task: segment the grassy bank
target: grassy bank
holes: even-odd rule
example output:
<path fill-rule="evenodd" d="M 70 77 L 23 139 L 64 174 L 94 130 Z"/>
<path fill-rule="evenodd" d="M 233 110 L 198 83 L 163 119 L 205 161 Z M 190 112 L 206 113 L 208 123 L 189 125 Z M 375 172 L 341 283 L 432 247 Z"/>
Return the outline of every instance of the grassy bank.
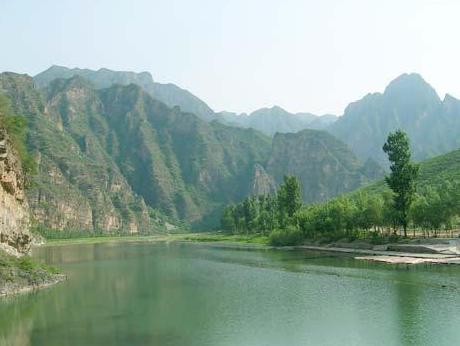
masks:
<path fill-rule="evenodd" d="M 28 291 L 53 284 L 63 280 L 65 276 L 59 272 L 59 270 L 53 267 L 33 261 L 29 256 L 24 256 L 19 258 L 9 255 L 2 251 L 0 251 L 0 296 L 3 296 Z"/>
<path fill-rule="evenodd" d="M 74 237 L 70 238 L 54 238 L 45 240 L 45 245 L 56 246 L 62 245 L 85 244 L 93 244 L 113 242 L 145 242 L 166 241 L 185 240 L 190 234 L 159 234 L 157 235 L 147 235 L 143 236 L 135 235 L 116 235 L 118 236 L 111 235 L 92 237 L 87 237 L 83 236 L 79 238 Z"/>
<path fill-rule="evenodd" d="M 210 233 L 209 233 L 196 233 L 185 237 L 184 240 L 192 241 L 197 242 L 223 242 L 253 244 L 268 245 L 269 241 L 269 237 L 259 234 L 251 234 L 247 235 L 239 234 Z"/>
<path fill-rule="evenodd" d="M 217 242 L 238 243 L 268 245 L 269 241 L 268 237 L 260 234 L 251 234 L 247 235 L 241 234 L 227 234 L 220 232 L 177 233 L 162 233 L 147 235 L 128 234 L 124 233 L 116 234 L 92 233 L 81 231 L 68 231 L 46 230 L 46 233 L 42 230 L 35 233 L 44 239 L 45 246 L 73 245 L 76 244 L 93 244 L 115 242 L 146 242 L 169 241 L 213 242 Z"/>

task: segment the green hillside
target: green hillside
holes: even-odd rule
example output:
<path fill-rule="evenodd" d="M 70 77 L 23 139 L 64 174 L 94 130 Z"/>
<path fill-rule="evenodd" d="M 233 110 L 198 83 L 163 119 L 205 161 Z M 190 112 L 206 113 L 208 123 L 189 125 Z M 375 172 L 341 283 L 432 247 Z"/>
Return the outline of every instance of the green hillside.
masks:
<path fill-rule="evenodd" d="M 154 98 L 140 85 L 145 76 L 131 73 L 112 74 L 104 70 L 97 71 L 78 70 L 78 74 L 66 79 L 45 79 L 42 74 L 38 88 L 31 77 L 12 73 L 0 74 L 0 90 L 10 97 L 15 113 L 24 115 L 28 119 L 29 133 L 27 144 L 37 163 L 38 169 L 28 196 L 35 224 L 49 228 L 141 232 L 168 228 L 165 215 L 172 220 L 183 221 L 197 228 L 217 227 L 222 207 L 229 203 L 241 201 L 249 195 L 273 191 L 287 173 L 297 175 L 303 184 L 305 203 L 322 201 L 358 187 L 379 175 L 378 166 L 367 163 L 363 166 L 345 144 L 323 131 L 309 130 L 296 134 L 276 135 L 273 139 L 255 130 L 228 126 L 215 121 L 206 121 L 191 113 L 184 112 L 178 107 L 170 107 Z M 82 77 L 87 75 L 91 76 L 91 80 Z M 138 83 L 129 83 L 134 78 Z M 73 72 L 64 68 L 65 73 Z"/>

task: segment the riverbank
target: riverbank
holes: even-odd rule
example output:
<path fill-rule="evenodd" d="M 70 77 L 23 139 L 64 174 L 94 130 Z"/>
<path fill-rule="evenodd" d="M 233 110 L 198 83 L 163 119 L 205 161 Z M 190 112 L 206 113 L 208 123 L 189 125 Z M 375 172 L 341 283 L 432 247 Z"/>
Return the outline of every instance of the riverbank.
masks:
<path fill-rule="evenodd" d="M 78 238 L 56 239 L 46 239 L 44 243 L 39 246 L 60 246 L 67 245 L 90 244 L 106 243 L 119 242 L 148 242 L 167 241 L 171 241 L 184 240 L 188 237 L 191 237 L 195 234 L 157 234 L 155 235 L 144 235 L 146 236 L 134 235 L 113 236 L 109 235 L 107 236 L 87 237 Z"/>
<path fill-rule="evenodd" d="M 23 293 L 50 286 L 65 280 L 65 275 L 60 273 L 58 269 L 33 261 L 29 256 L 17 257 L 8 254 L 0 250 L 0 297 Z"/>
<path fill-rule="evenodd" d="M 214 233 L 159 234 L 144 236 L 103 236 L 83 238 L 57 239 L 50 239 L 42 246 L 56 246 L 121 242 L 187 242 L 200 243 L 204 245 L 222 248 L 255 249 L 270 249 L 306 251 L 316 251 L 342 253 L 360 260 L 389 263 L 390 264 L 418 264 L 422 263 L 441 264 L 460 264 L 460 239 L 408 239 L 393 243 L 378 245 L 373 244 L 368 240 L 358 240 L 350 242 L 338 242 L 324 243 L 308 242 L 295 246 L 274 247 L 269 244 L 269 237 L 259 234 L 241 235 L 243 234 L 233 235 L 218 232 Z"/>
<path fill-rule="evenodd" d="M 137 235 L 109 236 L 86 237 L 78 238 L 56 239 L 45 239 L 43 244 L 39 246 L 62 246 L 67 245 L 90 244 L 121 242 L 156 242 L 167 241 L 165 242 L 180 241 L 206 243 L 217 243 L 219 242 L 227 244 L 248 244 L 264 246 L 268 246 L 269 244 L 268 237 L 260 235 L 229 235 L 221 233 L 184 233 L 180 234 L 158 234 L 141 236 Z"/>
<path fill-rule="evenodd" d="M 202 235 L 199 234 L 188 240 L 193 242 L 201 242 L 213 247 L 230 248 L 269 249 L 330 252 L 340 253 L 352 256 L 356 259 L 375 262 L 382 262 L 390 264 L 420 264 L 424 263 L 435 264 L 460 264 L 460 239 L 456 238 L 450 239 L 427 239 L 423 238 L 417 239 L 405 240 L 395 243 L 391 243 L 379 245 L 375 245 L 366 240 L 361 240 L 350 242 L 336 242 L 324 244 L 307 243 L 295 246 L 274 247 L 269 245 L 268 237 L 257 235 L 235 235 L 213 234 Z"/>

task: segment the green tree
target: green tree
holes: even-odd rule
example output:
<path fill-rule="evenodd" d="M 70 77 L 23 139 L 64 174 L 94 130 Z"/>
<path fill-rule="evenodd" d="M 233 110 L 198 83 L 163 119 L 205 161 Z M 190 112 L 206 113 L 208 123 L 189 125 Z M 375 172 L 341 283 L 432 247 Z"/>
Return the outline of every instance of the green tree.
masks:
<path fill-rule="evenodd" d="M 228 231 L 232 231 L 232 232 L 236 230 L 235 215 L 235 206 L 231 204 L 231 205 L 228 206 L 224 208 L 223 213 L 221 219 L 221 226 L 224 230 Z"/>
<path fill-rule="evenodd" d="M 409 145 L 409 139 L 406 133 L 401 130 L 398 130 L 389 134 L 386 142 L 383 147 L 383 151 L 386 153 L 391 164 L 390 166 L 391 174 L 385 177 L 385 181 L 394 193 L 394 207 L 396 212 L 398 224 L 402 226 L 404 231 L 404 236 L 407 237 L 407 231 L 409 211 L 415 193 L 416 187 L 415 182 L 418 175 L 419 167 L 411 162 L 411 153 Z"/>
<path fill-rule="evenodd" d="M 299 180 L 294 176 L 284 176 L 284 180 L 277 192 L 278 205 L 280 216 L 280 222 L 281 226 L 285 227 L 296 212 L 301 208 L 302 204 L 301 188 Z"/>

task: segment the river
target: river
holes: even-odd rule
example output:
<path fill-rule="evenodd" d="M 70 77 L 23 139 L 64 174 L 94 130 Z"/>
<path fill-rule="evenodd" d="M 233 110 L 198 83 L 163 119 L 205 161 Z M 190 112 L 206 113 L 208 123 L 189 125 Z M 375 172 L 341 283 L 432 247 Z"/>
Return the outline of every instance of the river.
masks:
<path fill-rule="evenodd" d="M 59 267 L 68 275 L 68 281 L 33 293 L 0 300 L 0 345 L 179 345 L 196 346 L 245 345 L 252 346 L 285 345 L 460 345 L 460 266 L 424 265 L 412 266 L 402 265 L 398 266 L 360 261 L 349 257 L 301 251 L 229 249 L 189 243 L 108 243 L 85 245 L 52 246 L 35 249 L 34 257 Z"/>

